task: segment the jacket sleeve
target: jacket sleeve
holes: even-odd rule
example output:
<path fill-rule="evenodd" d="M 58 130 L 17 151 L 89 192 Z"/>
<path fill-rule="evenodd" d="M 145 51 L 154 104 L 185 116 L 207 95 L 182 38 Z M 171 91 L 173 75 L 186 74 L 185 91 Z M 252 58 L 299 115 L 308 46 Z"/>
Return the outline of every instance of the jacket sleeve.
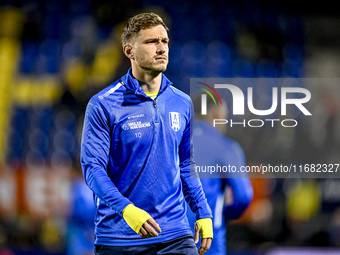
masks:
<path fill-rule="evenodd" d="M 86 183 L 96 196 L 117 213 L 122 216 L 123 209 L 131 202 L 121 194 L 107 174 L 107 169 L 110 147 L 110 126 L 109 115 L 102 106 L 90 100 L 86 110 L 83 129 L 81 147 L 81 162 L 84 178 Z"/>
<path fill-rule="evenodd" d="M 188 204 L 191 209 L 196 215 L 196 219 L 207 218 L 213 218 L 211 209 L 208 204 L 200 181 L 198 175 L 195 171 L 195 165 L 193 153 L 193 147 L 191 133 L 191 125 L 193 122 L 194 117 L 193 108 L 192 104 L 190 104 L 190 111 L 188 115 L 188 119 L 179 148 L 180 169 L 180 173 L 182 184 L 183 192 L 186 200 Z"/>

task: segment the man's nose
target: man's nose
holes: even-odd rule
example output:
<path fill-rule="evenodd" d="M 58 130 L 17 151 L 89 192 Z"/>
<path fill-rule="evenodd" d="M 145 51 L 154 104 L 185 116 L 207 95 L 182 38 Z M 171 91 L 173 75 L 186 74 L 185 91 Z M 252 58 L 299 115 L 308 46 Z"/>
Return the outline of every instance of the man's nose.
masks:
<path fill-rule="evenodd" d="M 163 43 L 159 43 L 157 46 L 157 52 L 158 54 L 162 54 L 166 52 L 166 47 Z"/>

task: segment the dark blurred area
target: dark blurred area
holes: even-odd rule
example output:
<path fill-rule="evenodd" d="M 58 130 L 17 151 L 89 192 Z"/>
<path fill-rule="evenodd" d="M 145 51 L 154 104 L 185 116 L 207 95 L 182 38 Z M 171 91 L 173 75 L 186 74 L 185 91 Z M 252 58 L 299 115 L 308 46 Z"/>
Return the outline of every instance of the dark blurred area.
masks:
<path fill-rule="evenodd" d="M 170 29 L 170 60 L 166 74 L 176 87 L 189 94 L 190 78 L 197 77 L 273 78 L 288 77 L 296 78 L 315 77 L 339 78 L 340 68 L 340 16 L 330 1 L 315 2 L 306 4 L 289 1 L 179 1 L 130 0 L 120 1 L 96 0 L 77 0 L 21 1 L 1 0 L 0 5 L 0 237 L 0 255 L 25 254 L 91 254 L 93 239 L 93 218 L 92 197 L 84 185 L 79 162 L 80 144 L 83 117 L 88 100 L 97 92 L 125 74 L 130 65 L 128 60 L 123 54 L 120 39 L 121 30 L 127 18 L 141 11 L 154 11 L 164 18 Z M 340 181 L 336 179 L 263 179 L 254 177 L 252 181 L 255 193 L 254 201 L 244 216 L 240 220 L 229 223 L 227 231 L 228 254 L 238 255 L 269 254 L 312 254 L 301 250 L 291 253 L 278 251 L 279 247 L 307 247 L 329 249 L 340 247 Z M 320 104 L 313 106 L 313 114 L 319 117 L 317 122 L 303 122 L 299 127 L 288 132 L 278 127 L 259 131 L 248 129 L 233 129 L 228 133 L 244 147 L 248 164 L 255 164 L 259 162 L 284 163 L 289 161 L 302 162 L 337 163 L 340 147 L 339 89 L 335 87 L 323 87 L 314 92 L 320 99 Z M 259 101 L 264 98 L 260 96 L 255 99 Z M 319 254 L 328 254 L 322 250 Z"/>

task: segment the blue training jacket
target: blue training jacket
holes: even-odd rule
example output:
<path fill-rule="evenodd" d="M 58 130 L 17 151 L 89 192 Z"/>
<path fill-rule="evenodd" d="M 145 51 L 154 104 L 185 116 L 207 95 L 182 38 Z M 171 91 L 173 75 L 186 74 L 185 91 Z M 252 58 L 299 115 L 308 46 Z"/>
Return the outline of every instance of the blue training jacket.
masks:
<path fill-rule="evenodd" d="M 193 118 L 192 104 L 189 96 L 173 87 L 171 82 L 162 73 L 162 83 L 157 97 L 153 100 L 144 93 L 138 81 L 131 75 L 131 68 L 127 74 L 91 98 L 87 107 L 84 122 L 81 149 L 81 162 L 84 176 L 86 183 L 93 192 L 97 209 L 95 220 L 95 244 L 104 245 L 123 246 L 142 245 L 167 241 L 180 236 L 192 233 L 186 215 L 185 199 L 197 218 L 212 218 L 212 214 L 198 178 L 192 178 L 190 169 L 194 165 L 190 135 L 190 125 Z M 130 203 L 148 212 L 160 226 L 162 232 L 158 237 L 142 238 L 131 229 L 122 217 L 122 211 Z"/>

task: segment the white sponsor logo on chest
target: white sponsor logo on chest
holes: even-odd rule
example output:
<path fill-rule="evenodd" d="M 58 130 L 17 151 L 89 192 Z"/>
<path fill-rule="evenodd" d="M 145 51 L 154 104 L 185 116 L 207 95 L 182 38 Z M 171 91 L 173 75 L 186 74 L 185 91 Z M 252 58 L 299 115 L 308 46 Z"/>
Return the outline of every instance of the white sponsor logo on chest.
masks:
<path fill-rule="evenodd" d="M 123 129 L 126 130 L 133 129 L 137 129 L 141 128 L 150 127 L 150 122 L 145 122 L 137 121 L 139 122 L 134 122 L 128 123 L 123 125 Z"/>

